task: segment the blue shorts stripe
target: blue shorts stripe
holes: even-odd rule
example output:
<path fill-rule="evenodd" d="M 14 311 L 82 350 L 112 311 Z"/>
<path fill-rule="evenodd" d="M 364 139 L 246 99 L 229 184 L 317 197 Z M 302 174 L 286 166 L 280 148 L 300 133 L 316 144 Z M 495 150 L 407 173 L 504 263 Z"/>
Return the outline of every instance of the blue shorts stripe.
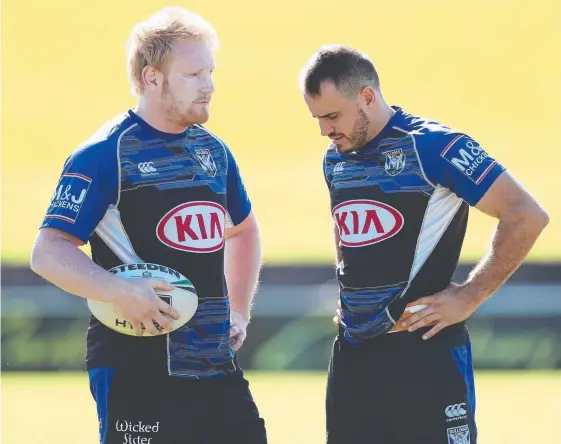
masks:
<path fill-rule="evenodd" d="M 472 357 L 471 343 L 469 339 L 463 346 L 452 349 L 451 352 L 455 362 L 465 382 L 467 391 L 467 399 L 473 418 L 475 418 L 475 407 L 476 409 L 475 390 L 474 375 Z M 474 429 L 477 434 L 477 429 L 475 419 L 474 420 Z"/>
<path fill-rule="evenodd" d="M 90 383 L 90 389 L 97 405 L 97 412 L 99 421 L 100 443 L 105 444 L 107 437 L 108 415 L 108 405 L 109 395 L 115 371 L 114 368 L 95 368 L 88 371 Z"/>

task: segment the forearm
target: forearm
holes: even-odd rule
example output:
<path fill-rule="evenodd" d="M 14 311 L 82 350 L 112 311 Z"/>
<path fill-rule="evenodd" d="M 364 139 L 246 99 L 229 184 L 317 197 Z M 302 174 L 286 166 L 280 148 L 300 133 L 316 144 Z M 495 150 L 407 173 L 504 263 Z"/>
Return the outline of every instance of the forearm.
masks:
<path fill-rule="evenodd" d="M 547 223 L 547 216 L 528 217 L 523 210 L 509 218 L 500 220 L 492 240 L 490 250 L 471 272 L 464 286 L 473 296 L 475 305 L 478 306 L 493 295 L 517 269 L 522 263 L 534 244 L 536 240 Z"/>
<path fill-rule="evenodd" d="M 340 267 L 343 260 L 341 246 L 340 237 L 338 229 L 336 225 L 334 225 L 334 239 L 336 254 L 335 260 L 336 260 L 335 266 L 338 268 Z"/>
<path fill-rule="evenodd" d="M 44 278 L 67 292 L 85 298 L 102 301 L 110 301 L 109 295 L 125 290 L 126 281 L 115 276 L 97 265 L 83 252 L 69 241 L 42 237 L 36 243 L 33 250 L 30 263 L 32 270 Z"/>
<path fill-rule="evenodd" d="M 258 281 L 262 260 L 262 256 L 260 236 L 258 228 L 248 230 L 244 230 L 227 239 L 225 249 L 225 274 L 231 309 L 238 311 L 249 321 L 253 298 L 257 288 Z"/>

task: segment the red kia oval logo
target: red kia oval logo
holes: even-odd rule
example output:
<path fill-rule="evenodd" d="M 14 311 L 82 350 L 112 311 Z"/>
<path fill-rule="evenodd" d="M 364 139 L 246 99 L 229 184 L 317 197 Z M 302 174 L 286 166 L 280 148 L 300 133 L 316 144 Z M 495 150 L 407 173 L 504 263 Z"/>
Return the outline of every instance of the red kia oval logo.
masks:
<path fill-rule="evenodd" d="M 196 201 L 182 204 L 169 211 L 159 222 L 156 229 L 158 239 L 164 244 L 174 249 L 192 252 L 206 253 L 220 250 L 224 244 L 224 235 L 226 212 L 222 206 L 214 202 L 206 201 Z"/>
<path fill-rule="evenodd" d="M 332 217 L 338 229 L 341 240 L 341 245 L 349 247 L 359 247 L 374 244 L 385 240 L 397 234 L 402 228 L 404 224 L 404 219 L 401 213 L 394 208 L 384 203 L 372 200 L 352 200 L 336 205 L 332 211 Z"/>

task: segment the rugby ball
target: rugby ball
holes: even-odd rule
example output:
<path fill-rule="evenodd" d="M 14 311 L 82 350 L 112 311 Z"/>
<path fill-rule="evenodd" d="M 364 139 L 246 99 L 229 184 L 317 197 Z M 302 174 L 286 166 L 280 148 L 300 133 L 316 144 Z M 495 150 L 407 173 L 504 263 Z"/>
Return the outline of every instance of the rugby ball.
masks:
<path fill-rule="evenodd" d="M 407 329 L 402 324 L 403 320 L 404 321 L 414 314 L 428 307 L 428 305 L 424 304 L 418 304 L 416 305 L 414 301 L 413 303 L 408 303 L 402 315 L 391 330 L 390 329 L 389 333 L 400 331 L 406 331 Z M 435 324 L 430 324 L 433 325 Z"/>
<path fill-rule="evenodd" d="M 192 283 L 184 276 L 171 268 L 161 265 L 149 263 L 136 263 L 118 266 L 111 269 L 109 271 L 125 279 L 160 279 L 176 287 L 171 291 L 157 290 L 158 296 L 176 310 L 180 316 L 178 320 L 173 320 L 171 332 L 186 324 L 194 315 L 198 306 L 198 296 Z M 101 323 L 115 331 L 126 335 L 137 336 L 131 322 L 125 319 L 113 303 L 87 299 L 88 305 L 91 312 Z M 141 337 L 154 336 L 146 331 Z"/>

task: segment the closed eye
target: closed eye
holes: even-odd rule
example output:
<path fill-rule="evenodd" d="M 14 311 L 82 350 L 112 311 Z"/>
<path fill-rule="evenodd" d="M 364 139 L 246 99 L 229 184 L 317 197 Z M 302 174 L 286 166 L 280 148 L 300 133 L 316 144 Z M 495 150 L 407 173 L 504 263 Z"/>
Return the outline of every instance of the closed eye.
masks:
<path fill-rule="evenodd" d="M 205 70 L 201 70 L 199 71 L 194 73 L 190 73 L 186 74 L 186 76 L 191 77 L 199 77 L 205 73 Z M 214 69 L 206 71 L 210 74 L 212 74 L 214 71 Z"/>
<path fill-rule="evenodd" d="M 330 120 L 330 121 L 334 120 L 339 117 L 338 113 L 336 112 L 332 112 L 334 113 L 331 113 L 319 116 L 316 118 L 321 119 Z"/>

